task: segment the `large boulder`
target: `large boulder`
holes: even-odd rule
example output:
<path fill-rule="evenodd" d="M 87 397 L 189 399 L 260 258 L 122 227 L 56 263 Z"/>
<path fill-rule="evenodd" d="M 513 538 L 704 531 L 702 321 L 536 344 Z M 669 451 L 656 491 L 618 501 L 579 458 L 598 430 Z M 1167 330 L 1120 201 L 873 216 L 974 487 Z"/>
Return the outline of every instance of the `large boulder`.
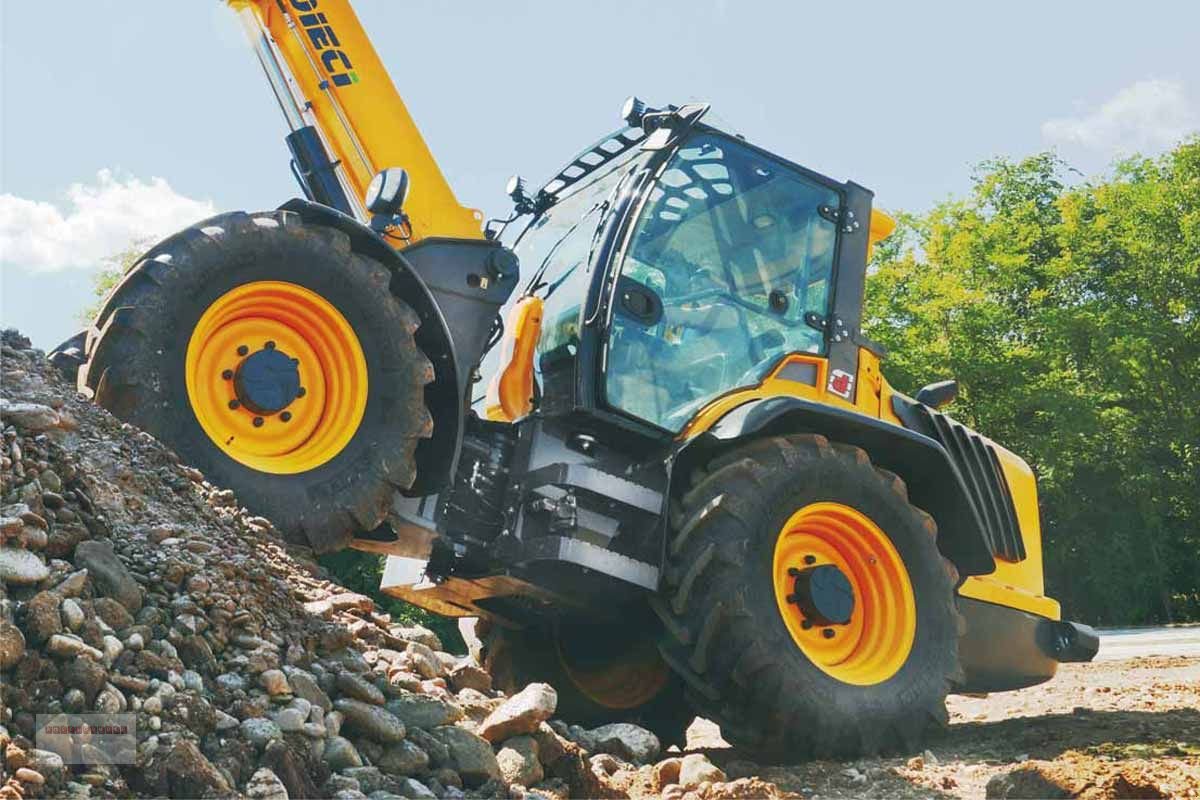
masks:
<path fill-rule="evenodd" d="M 478 734 L 490 742 L 500 742 L 517 735 L 533 733 L 543 721 L 550 719 L 553 715 L 557 705 L 557 694 L 554 688 L 545 683 L 534 683 L 527 686 L 521 691 L 504 702 L 483 720 L 478 729 Z"/>
<path fill-rule="evenodd" d="M 335 709 L 343 714 L 346 723 L 351 729 L 368 738 L 383 743 L 398 742 L 406 737 L 406 727 L 396 716 L 383 707 L 352 699 L 342 698 L 334 702 Z"/>

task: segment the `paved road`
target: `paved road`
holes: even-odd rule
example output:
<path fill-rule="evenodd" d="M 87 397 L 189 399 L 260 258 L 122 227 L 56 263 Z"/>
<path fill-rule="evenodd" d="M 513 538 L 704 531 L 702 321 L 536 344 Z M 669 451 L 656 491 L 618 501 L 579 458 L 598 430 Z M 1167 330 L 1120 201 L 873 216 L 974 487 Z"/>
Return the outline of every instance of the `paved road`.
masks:
<path fill-rule="evenodd" d="M 1100 629 L 1101 642 L 1096 661 L 1107 661 L 1149 656 L 1187 656 L 1200 657 L 1200 624 L 1178 627 L 1135 628 L 1119 629 Z"/>

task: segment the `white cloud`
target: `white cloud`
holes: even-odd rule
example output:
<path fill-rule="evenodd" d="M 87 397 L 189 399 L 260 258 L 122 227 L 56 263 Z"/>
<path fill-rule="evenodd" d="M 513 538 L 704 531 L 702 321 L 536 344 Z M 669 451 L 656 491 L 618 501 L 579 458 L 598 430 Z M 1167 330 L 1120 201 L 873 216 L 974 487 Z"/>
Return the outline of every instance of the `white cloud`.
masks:
<path fill-rule="evenodd" d="M 1200 129 L 1200 112 L 1179 81 L 1151 79 L 1137 82 L 1120 90 L 1097 109 L 1076 117 L 1068 117 L 1046 121 L 1041 128 L 1044 138 L 1060 144 L 1075 145 L 1106 154 L 1141 152 L 1147 153 L 1168 148 Z"/>
<path fill-rule="evenodd" d="M 132 176 L 116 176 L 110 169 L 98 171 L 94 183 L 75 183 L 66 190 L 64 207 L 47 202 L 30 200 L 7 193 L 0 195 L 0 263 L 38 272 L 50 272 L 68 269 L 94 269 L 107 259 L 137 242 L 159 238 L 216 213 L 210 200 L 196 200 L 177 193 L 163 178 L 151 177 L 148 182 Z"/>

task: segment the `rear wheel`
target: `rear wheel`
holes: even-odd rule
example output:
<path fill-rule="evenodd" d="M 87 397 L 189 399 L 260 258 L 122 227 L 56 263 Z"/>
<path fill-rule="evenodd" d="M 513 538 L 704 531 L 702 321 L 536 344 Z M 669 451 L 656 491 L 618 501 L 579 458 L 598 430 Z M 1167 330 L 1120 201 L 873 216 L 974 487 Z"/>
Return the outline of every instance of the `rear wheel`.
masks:
<path fill-rule="evenodd" d="M 261 214 L 226 213 L 177 234 L 149 251 L 108 297 L 86 341 L 87 363 L 79 370 L 79 385 L 111 412 L 163 440 L 216 484 L 233 489 L 247 508 L 270 518 L 287 537 L 325 552 L 343 547 L 356 530 L 373 528 L 384 518 L 395 491 L 410 486 L 416 475 L 414 452 L 418 440 L 431 434 L 432 422 L 424 401 L 424 387 L 433 377 L 432 365 L 412 339 L 420 319 L 405 303 L 391 294 L 388 267 L 353 251 L 348 236 L 329 228 L 306 225 L 293 213 L 279 211 Z"/>
<path fill-rule="evenodd" d="M 696 715 L 684 699 L 682 683 L 662 658 L 657 645 L 660 635 L 657 624 L 651 619 L 644 624 L 617 625 L 581 622 L 560 624 L 552 629 L 511 630 L 480 621 L 476 626 L 481 643 L 480 662 L 491 673 L 495 687 L 512 692 L 534 681 L 553 685 L 558 693 L 557 717 L 589 728 L 615 722 L 633 722 L 657 734 L 664 748 L 674 744 L 684 745 L 686 730 Z"/>
<path fill-rule="evenodd" d="M 687 681 L 698 712 L 718 722 L 729 742 L 780 757 L 849 756 L 915 748 L 925 733 L 945 725 L 944 699 L 957 675 L 958 616 L 953 595 L 958 573 L 937 551 L 934 519 L 909 503 L 903 480 L 872 465 L 864 451 L 813 435 L 763 438 L 722 456 L 702 470 L 673 513 L 666 593 L 655 603 L 670 632 L 663 654 Z"/>

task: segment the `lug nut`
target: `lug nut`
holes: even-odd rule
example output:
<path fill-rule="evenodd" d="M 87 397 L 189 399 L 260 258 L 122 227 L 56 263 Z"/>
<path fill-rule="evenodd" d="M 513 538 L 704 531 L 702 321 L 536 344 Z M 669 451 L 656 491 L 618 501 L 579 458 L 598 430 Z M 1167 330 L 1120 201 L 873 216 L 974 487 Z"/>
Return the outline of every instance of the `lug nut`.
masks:
<path fill-rule="evenodd" d="M 292 417 L 291 413 L 287 411 L 283 411 L 280 415 L 280 419 L 285 423 L 289 421 Z"/>
<path fill-rule="evenodd" d="M 297 393 L 297 397 L 304 397 L 306 394 L 306 389 L 302 386 L 298 388 Z"/>
<path fill-rule="evenodd" d="M 831 628 L 824 628 L 822 631 L 822 635 L 827 639 L 832 639 L 835 635 L 835 631 Z"/>
<path fill-rule="evenodd" d="M 232 370 L 227 369 L 222 371 L 222 378 L 225 380 L 230 380 L 233 378 L 234 374 Z"/>
<path fill-rule="evenodd" d="M 240 345 L 237 349 L 237 354 L 240 356 L 245 356 L 249 353 L 249 348 L 245 345 Z"/>
<path fill-rule="evenodd" d="M 228 402 L 228 408 L 232 410 L 236 410 L 240 407 L 240 403 L 237 399 L 233 399 Z"/>
<path fill-rule="evenodd" d="M 815 556 L 811 555 L 806 555 L 804 558 L 804 563 L 809 565 L 814 564 L 816 560 Z"/>
<path fill-rule="evenodd" d="M 801 573 L 799 569 L 793 567 L 788 569 L 788 576 L 794 578 L 799 577 Z"/>
<path fill-rule="evenodd" d="M 802 629 L 807 630 L 811 629 L 813 625 L 811 621 L 807 619 L 803 619 L 801 623 Z"/>
<path fill-rule="evenodd" d="M 275 349 L 276 343 L 272 340 L 267 340 L 264 345 L 266 349 L 271 350 Z"/>
<path fill-rule="evenodd" d="M 253 420 L 254 427 L 261 427 L 264 423 L 264 418 L 256 416 Z"/>

